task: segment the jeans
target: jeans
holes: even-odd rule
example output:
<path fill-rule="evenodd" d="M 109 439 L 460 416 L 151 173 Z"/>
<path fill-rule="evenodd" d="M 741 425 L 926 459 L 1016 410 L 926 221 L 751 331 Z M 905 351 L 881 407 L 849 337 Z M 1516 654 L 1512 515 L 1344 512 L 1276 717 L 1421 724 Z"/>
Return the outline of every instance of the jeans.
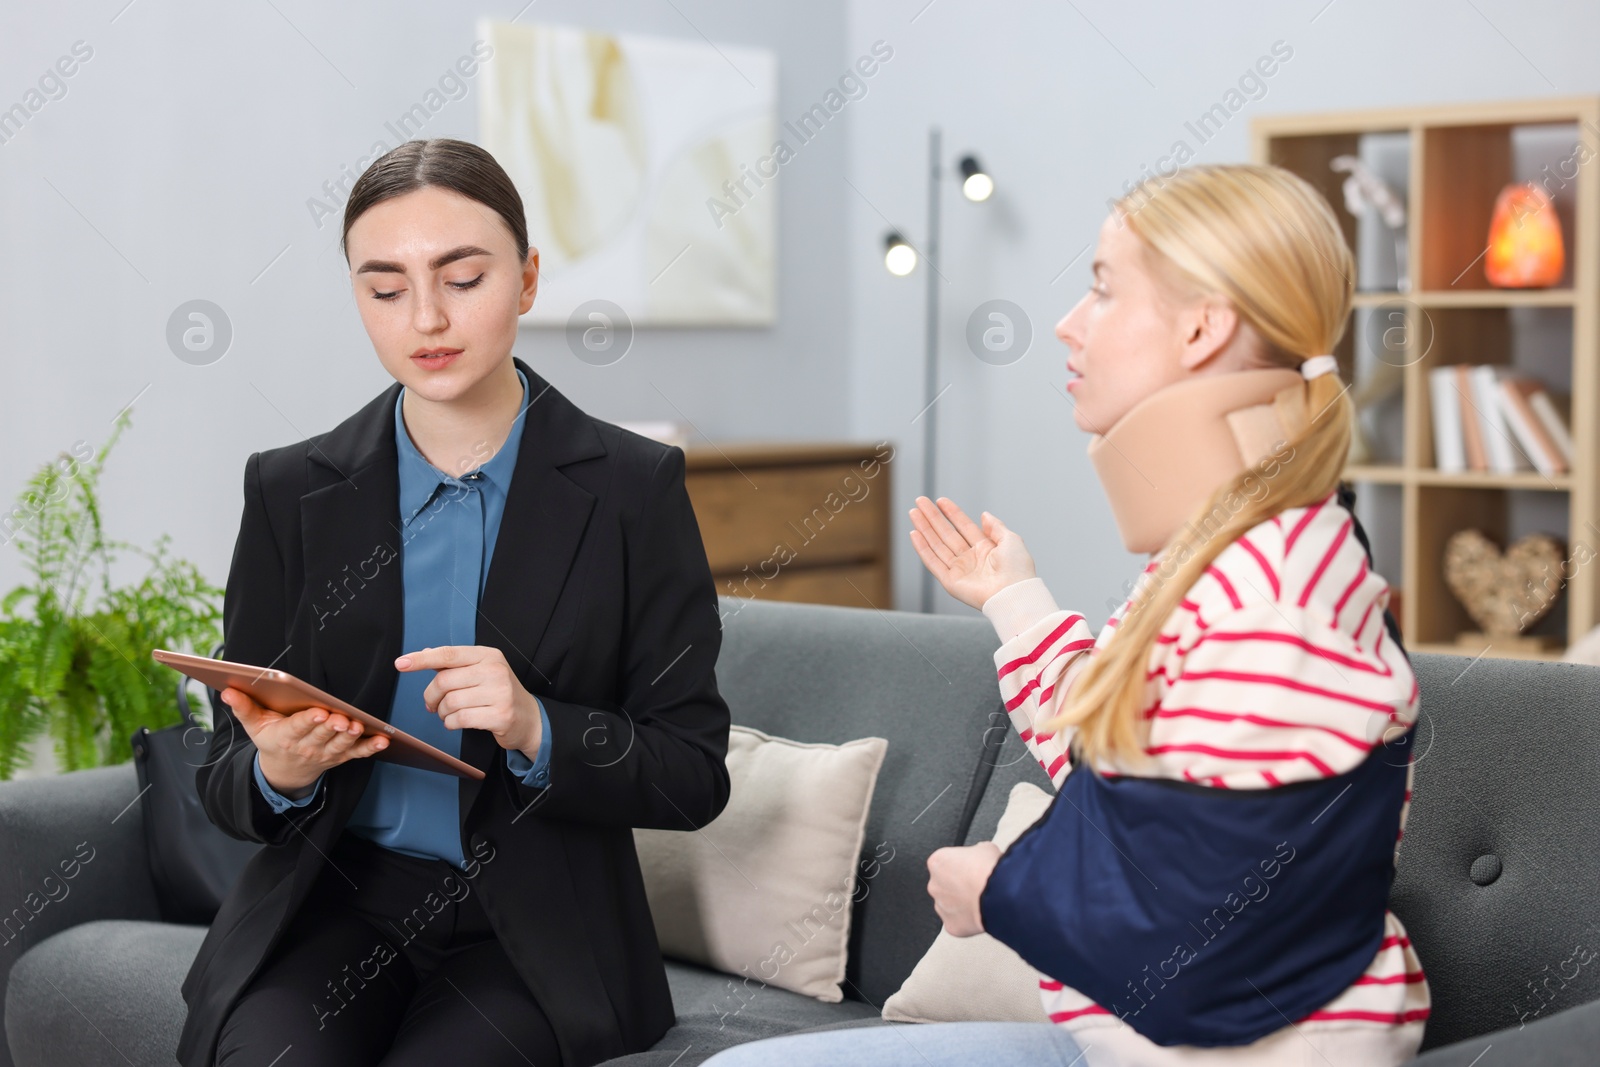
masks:
<path fill-rule="evenodd" d="M 702 1067 L 887 1067 L 969 1067 L 974 1064 L 997 1067 L 1082 1067 L 1082 1050 L 1065 1028 L 1052 1022 L 972 1022 L 892 1023 L 786 1035 L 748 1042 L 723 1051 L 704 1061 Z"/>

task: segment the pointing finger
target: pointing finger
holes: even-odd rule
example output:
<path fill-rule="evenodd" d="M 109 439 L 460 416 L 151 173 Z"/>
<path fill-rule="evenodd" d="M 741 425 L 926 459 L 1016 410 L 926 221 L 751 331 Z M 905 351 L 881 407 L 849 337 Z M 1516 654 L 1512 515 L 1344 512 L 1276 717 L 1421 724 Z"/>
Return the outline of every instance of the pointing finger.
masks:
<path fill-rule="evenodd" d="M 405 670 L 433 669 L 437 670 L 464 665 L 475 662 L 478 658 L 474 646 L 458 645 L 450 645 L 425 648 L 418 651 L 406 653 L 396 659 L 395 663 L 396 669 Z"/>

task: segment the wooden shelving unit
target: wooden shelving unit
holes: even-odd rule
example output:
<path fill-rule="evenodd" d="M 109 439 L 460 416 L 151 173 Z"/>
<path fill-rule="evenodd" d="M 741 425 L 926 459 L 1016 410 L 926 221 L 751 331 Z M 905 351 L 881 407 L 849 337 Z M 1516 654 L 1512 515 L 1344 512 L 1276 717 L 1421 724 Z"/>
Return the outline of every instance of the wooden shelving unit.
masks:
<path fill-rule="evenodd" d="M 1332 204 L 1360 261 L 1374 262 L 1373 223 L 1362 224 L 1344 208 L 1343 175 L 1328 166 L 1333 157 L 1378 152 L 1402 161 L 1389 183 L 1406 185 L 1407 224 L 1404 242 L 1410 287 L 1366 290 L 1360 278 L 1350 325 L 1336 352 L 1344 380 L 1355 383 L 1377 363 L 1400 368 L 1401 394 L 1388 417 L 1401 419 L 1398 454 L 1346 468 L 1358 495 L 1398 510 L 1397 521 L 1376 524 L 1398 532 L 1398 546 L 1385 546 L 1399 573 L 1379 568 L 1402 593 L 1399 623 L 1409 649 L 1475 655 L 1455 642 L 1457 633 L 1479 629 L 1445 585 L 1442 562 L 1445 541 L 1461 528 L 1479 528 L 1503 546 L 1532 531 L 1549 532 L 1567 544 L 1566 582 L 1554 610 L 1529 631 L 1570 644 L 1600 624 L 1600 557 L 1600 522 L 1600 201 L 1600 97 L 1581 97 L 1260 117 L 1252 120 L 1252 159 L 1290 168 L 1318 188 Z M 1536 473 L 1444 473 L 1435 468 L 1427 371 L 1455 363 L 1512 364 L 1544 380 L 1553 393 L 1569 395 L 1575 456 L 1571 473 L 1548 477 Z M 1506 183 L 1539 180 L 1553 195 L 1566 240 L 1567 272 L 1559 286 L 1540 290 L 1495 289 L 1487 283 L 1482 263 L 1494 200 Z M 1517 655 L 1490 645 L 1487 655 Z M 1368 522 L 1377 555 L 1379 532 Z M 1538 657 L 1559 658 L 1559 648 Z"/>

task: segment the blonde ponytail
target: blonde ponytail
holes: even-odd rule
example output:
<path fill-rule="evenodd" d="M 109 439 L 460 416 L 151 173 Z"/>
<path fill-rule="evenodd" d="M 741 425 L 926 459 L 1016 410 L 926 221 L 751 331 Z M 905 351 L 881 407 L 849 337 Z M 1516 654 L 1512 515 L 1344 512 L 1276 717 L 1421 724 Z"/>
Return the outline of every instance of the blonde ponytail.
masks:
<path fill-rule="evenodd" d="M 1347 326 L 1353 290 L 1354 261 L 1331 207 L 1309 183 L 1281 167 L 1254 164 L 1192 166 L 1169 178 L 1150 178 L 1115 203 L 1118 218 L 1138 235 L 1151 265 L 1172 295 L 1215 295 L 1227 299 L 1261 339 L 1268 364 L 1295 369 L 1312 355 L 1332 352 Z M 1129 765 L 1145 758 L 1147 672 L 1152 649 L 1167 618 L 1219 554 L 1245 532 L 1283 510 L 1315 503 L 1336 488 L 1349 452 L 1352 406 L 1340 377 L 1328 373 L 1283 390 L 1275 399 L 1292 436 L 1265 494 L 1258 491 L 1261 475 L 1253 466 L 1215 490 L 1160 555 L 1160 565 L 1141 581 L 1115 633 L 1092 655 L 1058 715 L 1035 727 L 1040 733 L 1076 725 L 1073 747 L 1079 760 Z"/>

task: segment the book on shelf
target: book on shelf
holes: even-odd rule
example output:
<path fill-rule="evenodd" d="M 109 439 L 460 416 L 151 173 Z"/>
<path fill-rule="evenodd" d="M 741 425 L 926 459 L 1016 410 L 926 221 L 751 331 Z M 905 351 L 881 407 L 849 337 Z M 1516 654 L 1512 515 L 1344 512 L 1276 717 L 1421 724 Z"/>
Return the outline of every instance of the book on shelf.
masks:
<path fill-rule="evenodd" d="M 1570 471 L 1574 446 L 1565 415 L 1543 383 L 1508 366 L 1493 364 L 1455 364 L 1428 371 L 1436 469 L 1447 472 L 1480 471 L 1502 473 L 1535 470 L 1547 476 Z"/>
<path fill-rule="evenodd" d="M 1500 381 L 1501 397 L 1504 414 L 1516 437 L 1522 444 L 1534 467 L 1546 475 L 1564 473 L 1569 469 L 1571 456 L 1571 438 L 1543 388 L 1536 380 L 1522 376 L 1507 376 Z M 1534 406 L 1534 398 L 1541 398 L 1541 406 L 1547 411 L 1543 416 Z M 1559 431 L 1559 439 L 1550 427 Z"/>
<path fill-rule="evenodd" d="M 1569 470 L 1573 460 L 1574 445 L 1570 430 L 1570 395 L 1557 397 L 1545 390 L 1539 388 L 1528 397 L 1530 405 L 1562 455 Z M 1557 406 L 1558 398 L 1561 403 Z"/>
<path fill-rule="evenodd" d="M 1436 469 L 1447 472 L 1460 472 L 1467 469 L 1465 441 L 1457 381 L 1457 367 L 1445 366 L 1429 371 L 1429 390 L 1432 413 L 1435 465 Z"/>
<path fill-rule="evenodd" d="M 1475 405 L 1483 432 L 1490 468 L 1493 472 L 1506 474 L 1535 469 L 1524 450 L 1513 442 L 1504 404 L 1499 386 L 1507 369 L 1502 366 L 1486 365 L 1473 366 L 1472 373 Z"/>

